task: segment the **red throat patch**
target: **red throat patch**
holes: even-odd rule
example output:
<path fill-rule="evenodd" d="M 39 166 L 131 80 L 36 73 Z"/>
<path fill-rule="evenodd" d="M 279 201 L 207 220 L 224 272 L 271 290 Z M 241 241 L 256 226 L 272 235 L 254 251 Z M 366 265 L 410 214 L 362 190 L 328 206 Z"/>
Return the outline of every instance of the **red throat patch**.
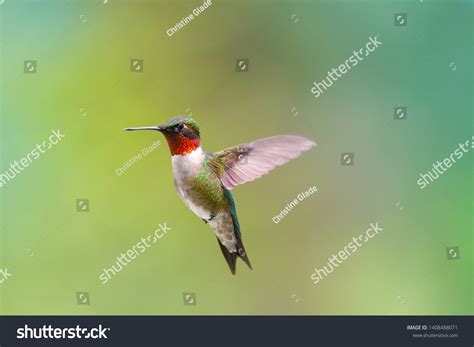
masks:
<path fill-rule="evenodd" d="M 171 155 L 184 155 L 192 152 L 200 146 L 200 138 L 193 139 L 183 136 L 178 135 L 164 134 L 167 141 L 170 149 Z"/>

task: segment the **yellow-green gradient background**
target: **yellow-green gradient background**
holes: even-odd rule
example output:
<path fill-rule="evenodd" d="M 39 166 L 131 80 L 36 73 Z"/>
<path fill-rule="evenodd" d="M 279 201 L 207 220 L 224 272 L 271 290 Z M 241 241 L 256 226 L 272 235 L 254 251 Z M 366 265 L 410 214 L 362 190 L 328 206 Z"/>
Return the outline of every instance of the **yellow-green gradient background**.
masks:
<path fill-rule="evenodd" d="M 1 268 L 7 268 L 13 277 L 0 284 L 1 314 L 327 314 L 473 314 L 473 223 L 472 152 L 468 153 L 427 189 L 420 190 L 416 183 L 420 175 L 472 136 L 473 56 L 473 6 L 471 1 L 218 1 L 171 38 L 165 31 L 202 2 L 198 1 L 38 1 L 5 1 L 0 5 L 1 27 L 1 173 L 49 136 L 51 129 L 61 129 L 66 137 L 0 190 Z M 247 252 L 255 269 L 251 272 L 239 261 L 236 277 L 231 276 L 210 228 L 189 211 L 174 193 L 169 152 L 164 144 L 120 177 L 114 173 L 120 165 L 162 135 L 151 132 L 124 133 L 122 127 L 156 125 L 173 116 L 186 114 L 187 108 L 201 125 L 203 146 L 210 151 L 279 133 L 301 133 L 317 141 L 318 147 L 259 180 L 233 190 Z M 309 278 L 315 267 L 322 267 L 330 256 L 378 220 L 384 230 L 316 286 Z M 384 44 L 340 79 L 318 99 L 310 93 L 313 81 L 319 81 L 377 33 Z M 173 230 L 103 286 L 98 278 L 104 267 L 110 267 L 117 257 L 164 222 Z M 301 192 L 316 184 L 319 192 L 298 205 L 280 224 L 274 224 L 271 219 Z M 393 106 L 408 106 L 408 120 L 393 120 Z M 90 213 L 77 213 L 75 204 L 78 197 L 90 199 Z M 394 13 L 408 12 L 408 27 L 394 27 Z M 37 74 L 23 74 L 23 60 L 38 60 Z M 250 71 L 235 73 L 236 58 L 250 58 Z M 355 152 L 355 166 L 340 165 L 341 152 Z M 91 306 L 76 305 L 77 291 L 90 292 Z M 129 71 L 131 57 L 145 60 L 143 73 Z M 183 306 L 183 292 L 196 292 L 197 306 Z M 447 246 L 459 246 L 461 259 L 447 260 Z"/>

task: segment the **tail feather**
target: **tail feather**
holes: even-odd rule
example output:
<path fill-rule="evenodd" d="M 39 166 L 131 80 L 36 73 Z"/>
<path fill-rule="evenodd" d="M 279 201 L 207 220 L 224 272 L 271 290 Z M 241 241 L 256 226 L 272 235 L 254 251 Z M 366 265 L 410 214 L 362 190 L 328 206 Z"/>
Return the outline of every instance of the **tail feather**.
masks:
<path fill-rule="evenodd" d="M 236 255 L 245 262 L 250 269 L 253 270 L 253 268 L 252 267 L 244 246 L 241 238 L 240 229 L 238 232 L 236 229 L 235 235 L 237 239 L 237 243 L 236 245 L 237 251 Z"/>
<path fill-rule="evenodd" d="M 227 262 L 229 267 L 232 274 L 235 275 L 236 271 L 236 267 L 237 257 L 243 260 L 252 271 L 253 269 L 249 259 L 244 247 L 241 237 L 240 232 L 235 232 L 235 234 L 237 241 L 236 247 L 238 252 L 231 252 L 222 244 L 218 238 L 217 239 L 218 243 L 223 254 Z"/>
<path fill-rule="evenodd" d="M 235 275 L 236 271 L 236 265 L 237 257 L 243 260 L 250 269 L 253 270 L 249 259 L 244 247 L 240 230 L 240 226 L 238 220 L 234 201 L 230 191 L 224 189 L 224 193 L 227 197 L 229 201 L 230 205 L 230 213 L 233 223 L 234 230 L 234 234 L 236 238 L 236 248 L 237 252 L 231 252 L 218 240 L 221 250 L 226 260 L 233 275 Z"/>
<path fill-rule="evenodd" d="M 227 248 L 222 244 L 218 238 L 217 239 L 218 243 L 223 254 L 227 262 L 229 267 L 232 274 L 233 275 L 235 275 L 236 271 L 236 253 L 233 253 L 229 252 Z"/>

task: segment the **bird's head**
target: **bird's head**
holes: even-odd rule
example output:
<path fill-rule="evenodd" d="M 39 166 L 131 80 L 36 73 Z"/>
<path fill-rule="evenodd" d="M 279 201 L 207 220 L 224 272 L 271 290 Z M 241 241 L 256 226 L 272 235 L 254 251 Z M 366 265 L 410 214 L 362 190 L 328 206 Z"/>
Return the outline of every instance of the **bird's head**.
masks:
<path fill-rule="evenodd" d="M 199 126 L 193 118 L 189 116 L 178 116 L 170 119 L 158 126 L 153 126 L 129 128 L 125 128 L 124 131 L 147 130 L 152 130 L 162 132 L 168 143 L 170 149 L 171 155 L 184 155 L 189 153 L 200 147 L 200 133 Z"/>

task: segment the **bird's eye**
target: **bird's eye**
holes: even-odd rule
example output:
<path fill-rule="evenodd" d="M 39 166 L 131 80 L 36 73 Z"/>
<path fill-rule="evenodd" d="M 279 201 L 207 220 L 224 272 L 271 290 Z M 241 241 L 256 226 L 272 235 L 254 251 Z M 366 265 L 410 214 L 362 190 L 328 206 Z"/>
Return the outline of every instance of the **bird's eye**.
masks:
<path fill-rule="evenodd" d="M 182 131 L 184 129 L 184 125 L 182 124 L 178 124 L 176 127 L 177 131 Z"/>

